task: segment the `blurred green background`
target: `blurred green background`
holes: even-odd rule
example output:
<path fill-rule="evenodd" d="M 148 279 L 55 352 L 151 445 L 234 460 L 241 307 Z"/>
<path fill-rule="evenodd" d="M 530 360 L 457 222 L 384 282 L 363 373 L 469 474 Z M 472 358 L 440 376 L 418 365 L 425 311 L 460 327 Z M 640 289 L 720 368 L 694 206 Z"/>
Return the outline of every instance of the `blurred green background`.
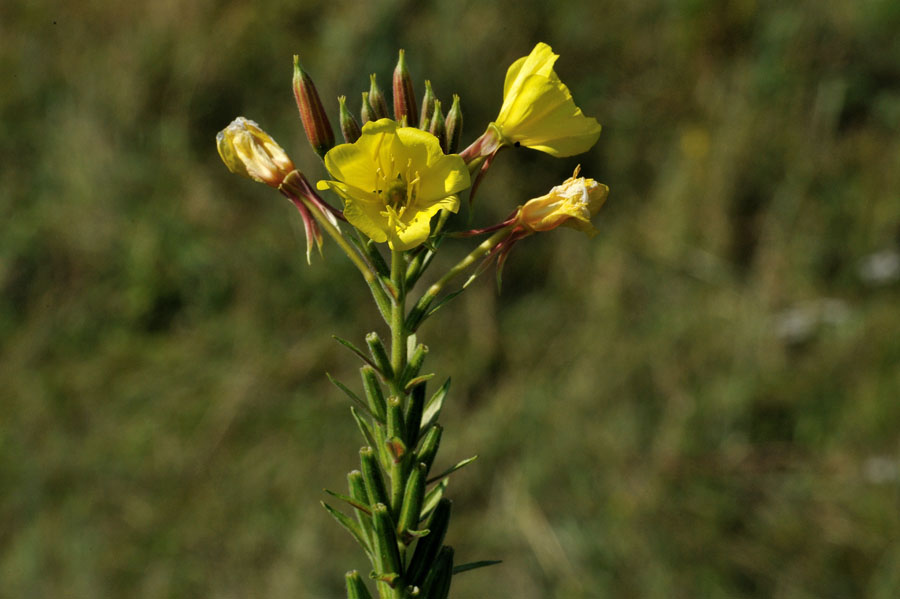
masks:
<path fill-rule="evenodd" d="M 359 342 L 377 320 L 361 281 L 332 244 L 307 267 L 300 217 L 277 192 L 228 174 L 215 152 L 214 135 L 238 114 L 255 119 L 284 146 L 313 181 L 325 173 L 303 136 L 290 90 L 291 54 L 298 53 L 326 99 L 347 93 L 354 109 L 372 71 L 386 84 L 401 46 L 418 81 L 430 78 L 440 98 L 461 93 L 469 143 L 498 111 L 506 66 L 544 40 L 561 56 L 556 68 L 581 107 L 605 126 L 598 145 L 586 155 L 561 161 L 527 149 L 502 153 L 479 194 L 474 224 L 488 225 L 569 175 L 576 164 L 612 189 L 594 240 L 564 229 L 519 243 L 507 264 L 501 296 L 487 276 L 420 331 L 439 376 L 453 375 L 441 466 L 475 453 L 482 458 L 451 481 L 456 516 L 449 537 L 460 560 L 503 559 L 502 565 L 461 575 L 453 585 L 455 598 L 898 597 L 900 590 L 900 5 L 894 0 L 688 1 L 384 1 L 151 2 L 13 0 L 0 6 L 0 529 L 0 597 L 197 597 L 338 598 L 345 570 L 368 566 L 350 538 L 319 507 L 323 487 L 342 489 L 360 443 L 342 395 L 325 380 L 325 370 L 355 385 L 356 359 L 329 338 L 334 333 Z M 457 242 L 445 265 L 467 245 Z"/>

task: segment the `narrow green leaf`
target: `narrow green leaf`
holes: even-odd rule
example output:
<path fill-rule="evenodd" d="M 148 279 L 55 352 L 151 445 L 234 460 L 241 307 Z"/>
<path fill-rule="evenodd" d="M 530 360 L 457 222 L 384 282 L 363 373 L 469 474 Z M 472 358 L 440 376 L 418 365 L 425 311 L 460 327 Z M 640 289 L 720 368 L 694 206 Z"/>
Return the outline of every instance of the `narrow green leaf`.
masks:
<path fill-rule="evenodd" d="M 332 335 L 332 338 L 336 340 L 339 343 L 347 348 L 365 362 L 374 368 L 375 366 L 370 358 L 363 352 L 351 342 L 336 335 Z"/>
<path fill-rule="evenodd" d="M 352 405 L 351 408 L 351 413 L 366 443 L 372 447 L 377 447 L 377 441 L 370 426 L 360 415 Z"/>
<path fill-rule="evenodd" d="M 443 430 L 441 424 L 435 424 L 428 429 L 423 437 L 421 446 L 416 453 L 416 461 L 425 465 L 426 469 L 426 474 L 429 472 L 438 451 Z"/>
<path fill-rule="evenodd" d="M 466 459 L 459 462 L 450 468 L 440 474 L 433 477 L 428 480 L 427 483 L 430 484 L 448 476 L 454 472 L 471 463 L 479 457 L 477 455 Z"/>
<path fill-rule="evenodd" d="M 425 498 L 423 504 L 421 518 L 425 518 L 428 517 L 438 504 L 441 499 L 449 484 L 449 480 L 446 478 L 426 492 Z"/>
<path fill-rule="evenodd" d="M 472 562 L 455 566 L 453 568 L 453 575 L 472 570 L 502 563 L 502 560 L 481 560 L 483 561 Z"/>
<path fill-rule="evenodd" d="M 345 385 L 328 373 L 326 375 L 332 383 L 346 394 L 354 404 L 371 417 L 376 420 L 380 420 L 372 412 L 366 403 L 361 400 L 356 394 Z"/>
<path fill-rule="evenodd" d="M 421 430 L 426 430 L 438 420 L 444 400 L 448 393 L 452 379 L 448 378 L 439 390 L 430 398 L 425 407 L 422 417 Z"/>
<path fill-rule="evenodd" d="M 459 295 L 465 290 L 465 286 L 457 290 L 448 294 L 442 298 L 436 303 L 427 311 L 422 319 L 423 320 L 427 319 L 448 303 Z"/>
<path fill-rule="evenodd" d="M 423 364 L 428 352 L 427 346 L 420 344 L 409 354 L 407 364 L 403 371 L 400 380 L 401 384 L 406 385 L 408 381 L 417 376 Z"/>
<path fill-rule="evenodd" d="M 329 512 L 342 527 L 346 529 L 367 552 L 371 554 L 371 549 L 366 541 L 358 524 L 349 517 L 341 512 L 333 508 L 322 500 L 321 505 Z"/>
<path fill-rule="evenodd" d="M 351 506 L 368 514 L 371 515 L 371 510 L 368 505 L 353 498 L 352 497 L 335 492 L 328 489 L 322 489 L 327 493 L 332 496 L 343 501 Z"/>

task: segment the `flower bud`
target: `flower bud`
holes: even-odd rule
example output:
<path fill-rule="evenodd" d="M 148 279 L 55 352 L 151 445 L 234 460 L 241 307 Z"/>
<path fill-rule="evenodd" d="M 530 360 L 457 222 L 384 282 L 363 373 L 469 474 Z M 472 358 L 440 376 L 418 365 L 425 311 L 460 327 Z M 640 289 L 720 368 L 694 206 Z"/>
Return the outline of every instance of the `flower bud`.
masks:
<path fill-rule="evenodd" d="M 571 227 L 589 234 L 595 234 L 596 230 L 590 222 L 591 217 L 595 215 L 606 200 L 608 193 L 608 187 L 593 180 L 577 176 L 581 167 L 577 167 L 572 176 L 560 185 L 552 188 L 548 194 L 531 200 L 519 209 L 515 217 L 516 224 L 531 232 L 549 231 L 561 225 Z"/>
<path fill-rule="evenodd" d="M 217 134 L 217 149 L 224 163 L 231 172 L 278 188 L 286 176 L 295 170 L 294 164 L 281 147 L 253 121 L 239 116 L 223 130 Z"/>
<path fill-rule="evenodd" d="M 370 120 L 378 120 L 384 118 L 388 118 L 388 110 L 385 96 L 377 84 L 376 77 L 374 73 L 370 75 L 370 81 L 369 100 L 371 104 L 375 118 Z"/>
<path fill-rule="evenodd" d="M 463 117 L 461 112 L 459 95 L 454 94 L 452 106 L 445 120 L 446 133 L 448 142 L 447 151 L 448 154 L 456 153 L 459 147 L 463 122 Z"/>
<path fill-rule="evenodd" d="M 407 68 L 405 58 L 405 50 L 401 49 L 399 52 L 399 58 L 393 74 L 393 99 L 395 120 L 401 123 L 405 117 L 407 126 L 412 127 L 416 127 L 418 123 L 418 118 L 413 84 L 411 76 Z"/>
<path fill-rule="evenodd" d="M 434 103 L 435 97 L 430 80 L 425 80 L 425 93 L 423 97 L 422 104 L 421 117 L 419 121 L 419 127 L 423 130 L 429 131 L 430 126 L 430 122 L 434 109 Z"/>
<path fill-rule="evenodd" d="M 369 99 L 369 92 L 362 92 L 361 118 L 363 125 L 371 121 L 377 120 L 374 109 Z"/>
<path fill-rule="evenodd" d="M 335 140 L 334 134 L 326 113 L 312 80 L 300 65 L 298 56 L 294 54 L 293 90 L 305 132 L 315 152 L 322 158 L 334 146 Z"/>
<path fill-rule="evenodd" d="M 429 132 L 436 137 L 437 137 L 440 142 L 442 150 L 446 155 L 447 151 L 447 139 L 445 121 L 441 107 L 441 102 L 438 100 L 434 100 L 434 109 L 430 125 Z"/>
<path fill-rule="evenodd" d="M 341 95 L 338 99 L 340 107 L 340 126 L 343 137 L 346 143 L 354 143 L 361 135 L 361 129 L 359 124 L 346 107 L 346 97 Z"/>

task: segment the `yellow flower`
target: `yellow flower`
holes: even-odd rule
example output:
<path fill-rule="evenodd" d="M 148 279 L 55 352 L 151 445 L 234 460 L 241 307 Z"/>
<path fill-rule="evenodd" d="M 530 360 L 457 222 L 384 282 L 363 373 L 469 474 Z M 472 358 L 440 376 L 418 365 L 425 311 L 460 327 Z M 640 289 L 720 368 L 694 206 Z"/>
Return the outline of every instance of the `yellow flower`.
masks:
<path fill-rule="evenodd" d="M 576 167 L 573 176 L 558 186 L 552 188 L 548 194 L 531 200 L 520 208 L 515 218 L 516 224 L 531 232 L 548 231 L 561 225 L 570 227 L 592 235 L 597 232 L 590 221 L 604 203 L 609 191 L 607 186 L 590 179 L 578 176 L 580 167 Z"/>
<path fill-rule="evenodd" d="M 324 180 L 317 183 L 318 190 L 331 189 L 344 199 L 344 215 L 351 224 L 376 242 L 388 242 L 392 250 L 407 250 L 422 244 L 430 235 L 430 219 L 442 209 L 458 211 L 459 201 L 455 194 L 467 188 L 470 183 L 467 167 L 458 155 L 443 155 L 438 139 L 429 133 L 410 127 L 403 127 L 388 118 L 363 125 L 361 137 L 355 143 L 338 145 L 325 155 L 325 166 L 336 180 Z"/>
<path fill-rule="evenodd" d="M 504 86 L 504 100 L 498 117 L 494 123 L 505 143 L 512 144 L 516 143 L 560 157 L 571 156 L 585 152 L 595 144 L 601 132 L 601 126 L 594 118 L 586 117 L 575 104 L 567 86 L 560 81 L 552 67 L 559 55 L 553 53 L 551 47 L 544 43 L 538 43 L 529 55 L 516 60 L 508 69 Z"/>
<path fill-rule="evenodd" d="M 279 145 L 253 121 L 242 117 L 238 117 L 218 134 L 216 139 L 218 151 L 225 164 L 231 172 L 278 188 L 286 176 L 295 169 L 291 160 Z"/>

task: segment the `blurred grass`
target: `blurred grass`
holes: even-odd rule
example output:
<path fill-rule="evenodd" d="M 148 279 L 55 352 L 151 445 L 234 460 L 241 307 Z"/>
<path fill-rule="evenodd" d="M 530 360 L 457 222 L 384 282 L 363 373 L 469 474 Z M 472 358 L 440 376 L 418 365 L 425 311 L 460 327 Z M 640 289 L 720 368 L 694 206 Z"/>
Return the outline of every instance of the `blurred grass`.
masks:
<path fill-rule="evenodd" d="M 332 246 L 310 267 L 305 265 L 301 227 L 291 206 L 266 189 L 227 174 L 214 151 L 213 135 L 239 113 L 256 120 L 286 146 L 311 179 L 323 174 L 300 129 L 289 88 L 290 56 L 298 52 L 326 98 L 345 92 L 353 102 L 374 70 L 386 84 L 398 48 L 405 47 L 414 76 L 431 78 L 440 97 L 462 93 L 468 140 L 496 113 L 506 65 L 543 39 L 562 55 L 557 68 L 585 112 L 606 127 L 597 148 L 577 159 L 557 160 L 526 150 L 503 154 L 481 190 L 476 222 L 487 224 L 563 179 L 576 164 L 612 188 L 594 241 L 564 230 L 519 245 L 507 265 L 502 296 L 485 279 L 422 330 L 433 364 L 454 380 L 443 459 L 482 456 L 452 481 L 456 523 L 449 536 L 462 560 L 501 558 L 505 564 L 459 577 L 454 597 L 757 597 L 792 598 L 895 597 L 900 587 L 900 287 L 896 278 L 866 276 L 860 266 L 900 251 L 900 5 L 893 1 L 569 2 L 563 8 L 540 2 L 158 2 L 150 4 L 14 2 L 0 6 L 0 170 L 0 486 L 0 597 L 340 597 L 343 571 L 366 566 L 355 547 L 318 507 L 322 487 L 341 488 L 359 443 L 338 392 L 325 383 L 324 370 L 352 381 L 356 364 L 329 336 L 359 339 L 377 319 L 360 284 Z"/>

